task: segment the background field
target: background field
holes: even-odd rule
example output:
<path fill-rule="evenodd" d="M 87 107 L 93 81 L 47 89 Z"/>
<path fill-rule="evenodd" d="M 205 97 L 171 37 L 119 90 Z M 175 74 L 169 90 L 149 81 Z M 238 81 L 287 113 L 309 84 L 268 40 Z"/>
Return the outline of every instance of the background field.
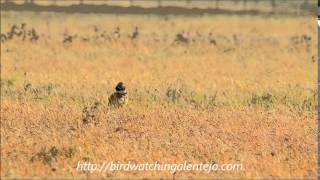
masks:
<path fill-rule="evenodd" d="M 105 5 L 127 7 L 142 7 L 146 8 L 157 7 L 181 7 L 189 9 L 194 8 L 198 8 L 205 9 L 209 8 L 213 9 L 228 10 L 232 13 L 232 11 L 248 11 L 253 10 L 261 12 L 266 12 L 276 14 L 280 13 L 291 14 L 297 14 L 301 15 L 303 14 L 314 15 L 316 12 L 317 0 L 103 0 L 105 1 L 97 0 L 70 0 L 66 1 L 52 0 L 0 0 L 1 3 L 5 4 L 5 2 L 9 3 L 13 3 L 22 5 L 24 4 L 28 6 L 31 4 L 34 4 L 42 6 L 68 6 L 73 5 L 74 7 L 80 4 L 84 6 L 87 5 L 98 5 L 100 6 Z M 86 7 L 87 10 L 92 7 Z"/>
<path fill-rule="evenodd" d="M 173 177 L 169 172 L 136 172 L 80 173 L 75 170 L 78 161 L 102 162 L 106 160 L 125 162 L 130 160 L 137 163 L 147 162 L 178 163 L 186 161 L 196 163 L 244 163 L 245 171 L 204 173 L 196 172 L 178 172 L 175 178 L 229 178 L 233 177 L 252 178 L 316 178 L 316 124 L 317 94 L 316 81 L 317 77 L 316 24 L 311 17 L 299 17 L 201 16 L 197 17 L 169 16 L 162 17 L 154 16 L 71 15 L 46 13 L 27 13 L 1 12 L 1 33 L 8 33 L 13 24 L 26 23 L 26 30 L 34 29 L 39 36 L 39 40 L 31 41 L 29 36 L 24 40 L 18 36 L 1 43 L 1 176 L 6 178 L 19 177 L 62 177 L 66 178 L 121 177 Z M 127 85 L 130 101 L 129 106 L 119 109 L 111 109 L 106 106 L 108 96 L 113 92 L 115 84 L 121 80 Z M 132 38 L 135 27 L 138 27 L 139 36 Z M 83 125 L 83 118 L 89 118 L 91 123 Z M 177 33 L 181 33 L 188 43 L 178 38 Z M 120 39 L 115 32 L 118 26 L 120 30 Z M 100 105 L 93 109 L 95 103 Z"/>

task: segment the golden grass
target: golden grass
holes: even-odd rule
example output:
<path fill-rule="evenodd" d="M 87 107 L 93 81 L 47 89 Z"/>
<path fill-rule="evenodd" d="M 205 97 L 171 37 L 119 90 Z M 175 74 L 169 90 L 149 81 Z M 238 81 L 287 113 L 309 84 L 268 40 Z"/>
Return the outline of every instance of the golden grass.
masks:
<path fill-rule="evenodd" d="M 317 141 L 316 130 L 317 89 L 316 84 L 316 25 L 311 18 L 212 16 L 194 17 L 170 16 L 166 19 L 153 16 L 146 17 L 134 16 L 43 14 L 5 12 L 1 14 L 1 32 L 7 32 L 12 24 L 26 22 L 28 28 L 34 27 L 41 36 L 38 42 L 23 41 L 14 39 L 1 44 L 1 177 L 79 178 L 112 177 L 150 178 L 173 177 L 169 172 L 133 172 L 81 173 L 76 171 L 77 162 L 85 160 L 98 163 L 107 160 L 126 162 L 130 160 L 137 163 L 149 162 L 176 163 L 188 162 L 243 163 L 245 167 L 244 171 L 204 173 L 196 172 L 178 172 L 175 178 L 316 178 L 316 145 Z M 119 80 L 127 84 L 130 100 L 129 106 L 121 109 L 110 109 L 106 106 L 108 97 Z M 95 112 L 94 121 L 99 121 L 97 125 L 82 125 L 83 108 L 97 102 L 103 104 Z M 115 41 L 92 40 L 101 32 L 105 31 L 111 34 L 118 25 L 121 29 L 122 37 Z M 176 34 L 187 30 L 196 41 L 187 45 L 173 43 Z M 64 33 L 79 35 L 71 44 L 62 44 Z M 52 148 L 57 149 L 58 155 L 54 157 L 38 156 Z M 139 27 L 140 37 L 134 41 L 127 37 L 133 32 L 135 26 Z M 294 44 L 292 38 L 311 36 L 310 46 L 305 40 Z M 209 44 L 209 32 L 213 33 L 217 45 Z M 90 42 L 80 41 L 81 37 L 91 38 Z M 98 34 L 93 31 L 94 25 L 99 28 Z M 28 83 L 31 87 L 26 89 Z"/>

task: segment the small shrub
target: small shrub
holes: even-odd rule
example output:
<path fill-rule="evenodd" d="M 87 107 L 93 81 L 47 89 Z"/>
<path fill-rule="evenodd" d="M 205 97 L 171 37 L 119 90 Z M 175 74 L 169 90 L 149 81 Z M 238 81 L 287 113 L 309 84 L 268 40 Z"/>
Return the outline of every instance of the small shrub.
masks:
<path fill-rule="evenodd" d="M 267 92 L 268 93 L 264 93 L 261 95 L 253 94 L 250 100 L 250 105 L 259 106 L 263 107 L 268 108 L 272 107 L 275 101 L 275 95 L 274 97 L 271 93 Z"/>
<path fill-rule="evenodd" d="M 31 158 L 31 162 L 38 161 L 42 161 L 44 165 L 49 165 L 51 166 L 53 161 L 56 161 L 57 159 L 58 154 L 59 156 L 59 150 L 54 146 L 49 149 L 43 148 Z"/>

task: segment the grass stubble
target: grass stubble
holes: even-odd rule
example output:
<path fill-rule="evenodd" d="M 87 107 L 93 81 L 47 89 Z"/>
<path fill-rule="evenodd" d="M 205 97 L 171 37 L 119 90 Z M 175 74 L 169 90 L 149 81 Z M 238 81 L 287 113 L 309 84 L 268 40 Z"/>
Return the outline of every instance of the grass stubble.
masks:
<path fill-rule="evenodd" d="M 310 17 L 288 17 L 210 16 L 194 17 L 172 16 L 164 17 L 148 16 L 74 15 L 1 12 L 1 33 L 9 32 L 13 24 L 26 23 L 26 28 L 33 29 L 39 34 L 38 40 L 16 37 L 1 43 L 1 178 L 33 177 L 48 178 L 79 178 L 120 177 L 173 178 L 169 172 L 127 172 L 85 173 L 76 171 L 77 161 L 99 163 L 109 160 L 125 163 L 129 161 L 137 163 L 181 163 L 185 161 L 195 163 L 243 163 L 245 171 L 219 171 L 208 174 L 196 171 L 176 173 L 175 178 L 316 178 L 316 146 L 317 142 L 316 127 L 317 94 L 316 81 L 316 25 Z M 125 82 L 130 100 L 128 106 L 117 109 L 107 108 L 107 100 L 119 80 Z M 84 109 L 91 109 L 90 123 L 83 124 Z M 133 38 L 133 32 L 137 31 L 138 26 L 139 36 Z M 94 104 L 99 105 L 92 110 Z"/>

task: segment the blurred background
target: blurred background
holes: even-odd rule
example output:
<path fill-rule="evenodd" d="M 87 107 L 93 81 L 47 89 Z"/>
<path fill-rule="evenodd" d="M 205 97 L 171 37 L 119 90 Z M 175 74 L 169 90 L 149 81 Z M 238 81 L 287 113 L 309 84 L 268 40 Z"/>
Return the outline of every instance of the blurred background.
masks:
<path fill-rule="evenodd" d="M 132 8 L 133 7 L 150 8 L 173 7 L 188 8 L 191 10 L 196 8 L 203 9 L 221 10 L 240 11 L 255 11 L 265 13 L 286 13 L 299 15 L 310 14 L 315 15 L 317 11 L 317 0 L 70 0 L 66 1 L 58 0 L 1 0 L 2 10 L 12 10 L 12 5 L 28 6 L 29 7 L 33 5 L 38 7 L 39 6 L 71 6 L 75 8 L 86 5 L 93 5 L 116 6 Z M 218 13 L 222 11 L 216 11 L 213 13 Z"/>

